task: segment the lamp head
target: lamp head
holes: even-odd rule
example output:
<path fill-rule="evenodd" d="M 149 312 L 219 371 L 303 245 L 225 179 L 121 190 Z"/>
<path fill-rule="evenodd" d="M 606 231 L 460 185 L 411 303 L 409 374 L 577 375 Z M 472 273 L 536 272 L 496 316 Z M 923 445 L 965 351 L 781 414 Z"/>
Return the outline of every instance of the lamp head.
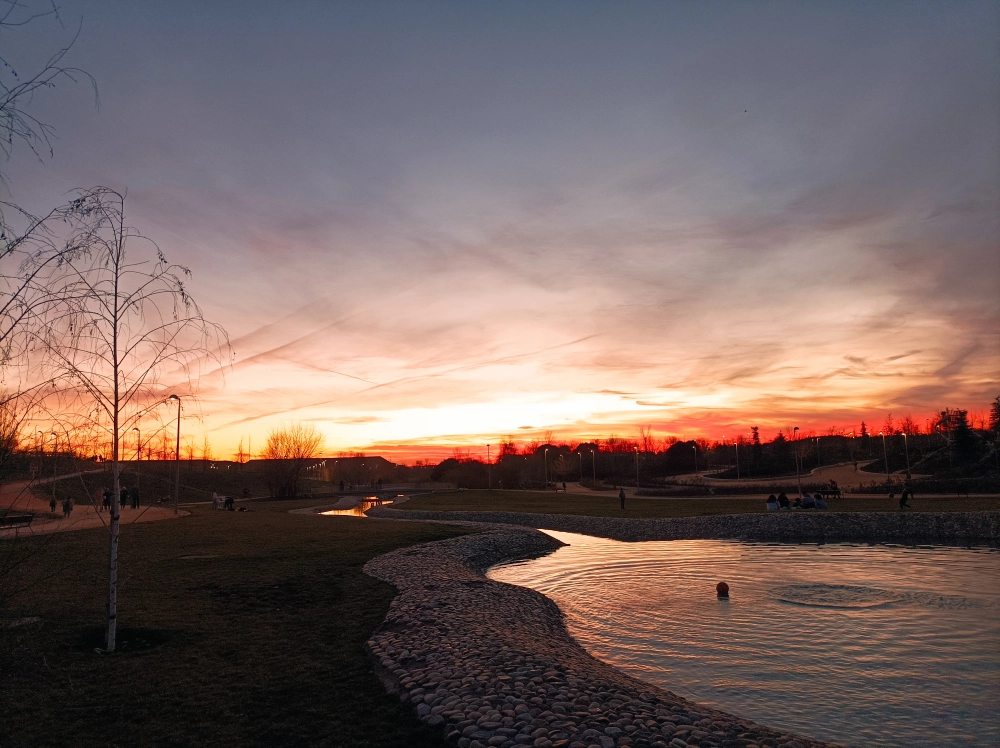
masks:
<path fill-rule="evenodd" d="M 168 397 L 168 400 L 173 401 L 180 401 L 180 397 L 175 394 L 173 394 Z"/>

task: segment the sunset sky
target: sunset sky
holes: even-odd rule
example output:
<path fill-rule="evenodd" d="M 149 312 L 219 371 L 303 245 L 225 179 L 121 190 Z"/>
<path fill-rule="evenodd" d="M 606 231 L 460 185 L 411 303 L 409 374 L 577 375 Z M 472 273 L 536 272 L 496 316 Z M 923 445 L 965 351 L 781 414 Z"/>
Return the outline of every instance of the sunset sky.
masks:
<path fill-rule="evenodd" d="M 85 84 L 46 92 L 32 103 L 33 113 L 56 127 L 55 156 L 38 161 L 20 151 L 9 166 L 11 198 L 38 212 L 56 205 L 71 188 L 101 184 L 127 191 L 131 222 L 192 271 L 191 293 L 232 338 L 237 361 L 229 371 L 204 378 L 185 431 L 209 434 L 217 456 L 231 454 L 242 436 L 262 445 L 269 428 L 294 421 L 314 421 L 326 436 L 326 452 L 360 449 L 408 458 L 455 446 L 484 445 L 510 433 L 521 442 L 550 430 L 568 438 L 633 436 L 647 423 L 660 435 L 729 437 L 759 424 L 766 436 L 792 425 L 818 429 L 911 414 L 919 420 L 945 406 L 983 409 L 1000 391 L 1000 5 L 994 2 L 671 3 L 667 2 L 337 3 L 111 2 L 60 2 L 64 27 L 44 22 L 18 34 L 13 52 L 38 60 L 83 28 L 69 58 L 98 80 L 100 107 Z"/>

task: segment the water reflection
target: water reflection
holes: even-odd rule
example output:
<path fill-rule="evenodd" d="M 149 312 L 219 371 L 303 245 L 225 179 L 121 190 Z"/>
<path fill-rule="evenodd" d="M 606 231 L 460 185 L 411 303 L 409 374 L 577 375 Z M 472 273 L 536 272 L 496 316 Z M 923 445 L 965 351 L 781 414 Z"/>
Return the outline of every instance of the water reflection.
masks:
<path fill-rule="evenodd" d="M 365 512 L 369 509 L 376 506 L 385 506 L 393 503 L 393 499 L 382 499 L 377 496 L 368 496 L 361 500 L 355 507 L 347 509 L 337 509 L 320 512 L 323 516 L 343 516 L 366 517 Z"/>
<path fill-rule="evenodd" d="M 1000 553 L 993 549 L 878 547 L 843 545 L 779 546 L 720 541 L 624 543 L 554 532 L 550 534 L 572 544 L 547 557 L 491 569 L 491 578 L 534 588 L 554 600 L 565 614 L 570 632 L 593 655 L 679 694 L 775 726 L 843 744 L 895 746 L 945 745 L 962 746 L 1000 745 Z M 732 595 L 727 602 L 715 598 L 715 583 L 728 581 Z"/>

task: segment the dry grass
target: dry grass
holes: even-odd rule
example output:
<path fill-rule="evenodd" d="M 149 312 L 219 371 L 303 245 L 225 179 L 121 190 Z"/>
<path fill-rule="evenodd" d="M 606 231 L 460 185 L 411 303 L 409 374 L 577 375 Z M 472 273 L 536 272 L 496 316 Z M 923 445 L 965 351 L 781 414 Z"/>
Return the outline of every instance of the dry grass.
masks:
<path fill-rule="evenodd" d="M 362 565 L 375 555 L 406 545 L 458 535 L 465 531 L 444 526 L 287 514 L 288 509 L 316 502 L 254 503 L 250 512 L 214 512 L 197 508 L 190 518 L 128 527 L 121 544 L 120 624 L 126 652 L 111 655 L 94 653 L 100 643 L 106 580 L 107 537 L 103 530 L 66 533 L 48 545 L 26 567 L 22 578 L 35 584 L 7 604 L 6 616 L 39 616 L 41 622 L 0 631 L 0 744 L 7 748 L 34 746 L 442 746 L 439 732 L 420 723 L 409 709 L 383 691 L 362 646 L 387 611 L 394 589 L 361 573 Z"/>

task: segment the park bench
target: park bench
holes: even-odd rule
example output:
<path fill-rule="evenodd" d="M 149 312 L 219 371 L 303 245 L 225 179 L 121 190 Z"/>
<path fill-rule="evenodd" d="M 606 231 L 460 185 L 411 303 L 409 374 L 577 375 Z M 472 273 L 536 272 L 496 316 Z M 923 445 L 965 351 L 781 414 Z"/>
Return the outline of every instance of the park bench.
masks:
<path fill-rule="evenodd" d="M 821 489 L 817 491 L 824 500 L 832 498 L 842 498 L 842 493 L 840 489 Z"/>
<path fill-rule="evenodd" d="M 34 514 L 24 514 L 12 515 L 8 514 L 0 517 L 0 527 L 26 527 L 30 526 L 34 518 Z"/>

